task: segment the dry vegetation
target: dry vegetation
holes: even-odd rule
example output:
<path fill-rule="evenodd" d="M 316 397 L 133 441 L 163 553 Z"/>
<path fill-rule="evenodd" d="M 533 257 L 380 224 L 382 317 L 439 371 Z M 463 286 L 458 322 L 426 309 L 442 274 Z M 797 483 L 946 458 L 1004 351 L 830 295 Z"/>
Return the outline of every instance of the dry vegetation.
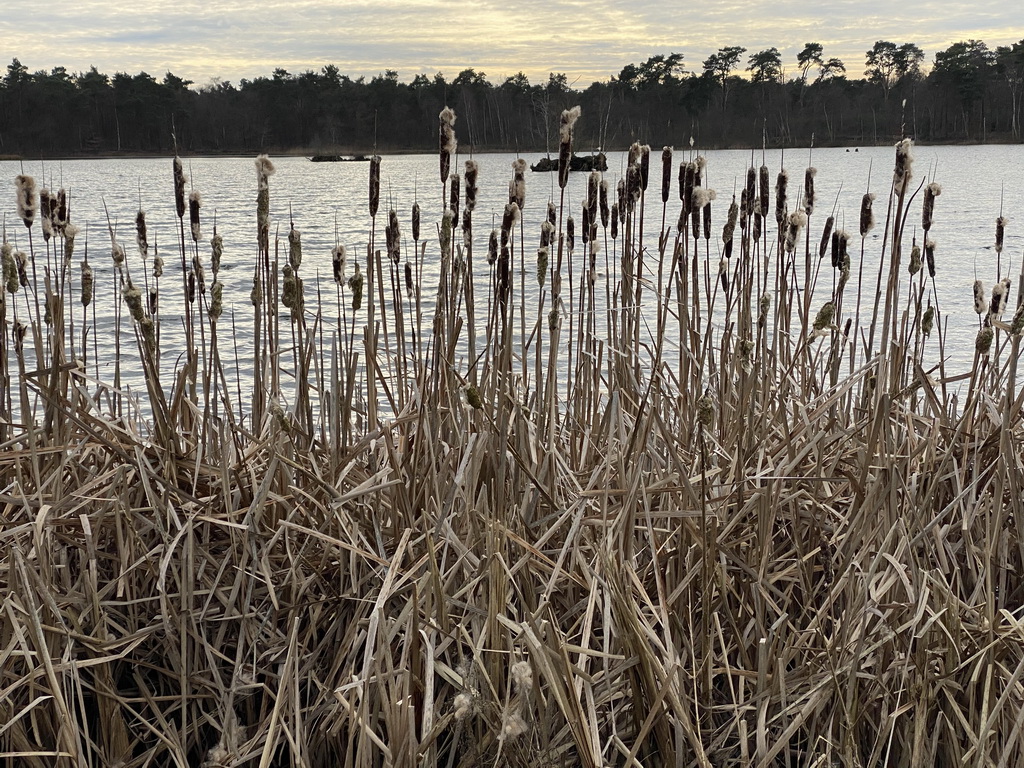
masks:
<path fill-rule="evenodd" d="M 517 165 L 500 232 L 474 234 L 475 169 L 450 177 L 454 141 L 441 114 L 441 192 L 454 214 L 406 235 L 379 207 L 379 160 L 370 166 L 370 244 L 358 260 L 335 250 L 336 295 L 305 296 L 299 233 L 275 243 L 269 218 L 270 162 L 259 158 L 254 282 L 253 397 L 243 403 L 230 387 L 218 346 L 220 251 L 198 238 L 199 199 L 187 203 L 181 164 L 174 164 L 180 262 L 158 282 L 141 217 L 137 253 L 114 243 L 120 296 L 146 378 L 146 429 L 139 431 L 133 403 L 89 374 L 88 315 L 66 202 L 19 177 L 19 243 L 4 249 L 0 511 L 0 758 L 8 766 L 621 766 L 1015 766 L 1024 763 L 1024 626 L 1021 615 L 1021 401 L 1015 374 L 1024 312 L 1005 310 L 1008 281 L 983 298 L 973 373 L 958 382 L 924 362 L 941 342 L 930 232 L 938 188 L 910 177 L 909 142 L 900 142 L 891 188 L 862 211 L 860 232 L 832 233 L 808 172 L 801 185 L 752 167 L 736 204 L 712 226 L 700 160 L 636 147 L 617 194 L 594 176 L 580 222 L 556 199 L 540 243 L 518 223 L 525 188 Z M 190 293 L 184 321 L 188 344 L 172 379 L 159 380 L 161 318 L 151 290 Z M 886 232 L 879 274 L 862 273 L 864 234 L 876 225 Z M 682 207 L 678 225 L 644 233 L 641 211 Z M 541 284 L 540 306 L 526 310 L 517 258 Z M 429 260 L 441 263 L 436 297 L 417 290 Z M 924 226 L 923 253 L 903 235 L 907 224 Z M 574 114 L 565 114 L 561 139 L 567 158 Z"/>

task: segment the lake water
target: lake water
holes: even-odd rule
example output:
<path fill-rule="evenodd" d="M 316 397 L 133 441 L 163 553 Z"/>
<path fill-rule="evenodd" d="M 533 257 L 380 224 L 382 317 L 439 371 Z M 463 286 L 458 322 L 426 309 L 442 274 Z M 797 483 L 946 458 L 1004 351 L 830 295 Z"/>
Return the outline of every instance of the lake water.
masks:
<path fill-rule="evenodd" d="M 85 249 L 96 272 L 97 337 L 95 341 L 100 377 L 109 378 L 114 360 L 113 286 L 107 218 L 128 253 L 128 263 L 139 282 L 142 268 L 135 246 L 134 217 L 140 205 L 147 213 L 150 244 L 156 243 L 167 264 L 161 295 L 163 362 L 169 374 L 181 350 L 181 300 L 179 256 L 170 158 L 11 162 L 0 162 L 0 178 L 7 178 L 7 191 L 0 199 L 8 235 L 20 250 L 29 250 L 25 230 L 16 214 L 13 178 L 22 172 L 35 176 L 39 187 L 66 188 L 71 196 L 71 220 L 81 228 L 75 258 L 75 282 Z M 973 310 L 972 283 L 979 277 L 989 290 L 996 276 L 995 221 L 1001 210 L 1009 219 L 1001 268 L 1014 279 L 1008 307 L 1015 307 L 1024 231 L 1024 189 L 1019 180 L 1024 164 L 1024 146 L 916 146 L 912 189 L 925 177 L 943 185 L 935 211 L 936 297 L 948 323 L 947 374 L 952 376 L 970 367 L 978 319 Z M 289 220 L 302 232 L 304 280 L 307 310 L 314 304 L 318 286 L 332 299 L 324 304 L 325 324 L 336 318 L 330 251 L 337 241 L 349 247 L 349 272 L 354 259 L 364 262 L 371 222 L 367 202 L 368 162 L 312 163 L 301 157 L 273 158 L 277 172 L 271 179 L 271 236 L 280 233 L 282 261 L 286 260 Z M 225 285 L 223 327 L 232 327 L 245 381 L 252 358 L 253 310 L 249 299 L 256 253 L 254 158 L 184 158 L 185 172 L 191 186 L 202 194 L 203 237 L 201 251 L 209 282 L 209 241 L 215 221 L 225 245 L 220 279 Z M 859 257 L 858 217 L 861 198 L 867 189 L 877 193 L 876 226 L 866 243 L 865 275 L 871 275 L 870 291 L 884 232 L 885 203 L 891 182 L 894 152 L 891 147 L 756 152 L 752 161 L 769 166 L 773 186 L 780 167 L 790 170 L 790 206 L 796 201 L 807 165 L 816 166 L 817 205 L 811 220 L 811 240 L 816 243 L 826 216 L 835 208 L 837 223 L 852 232 L 851 256 Z M 384 156 L 376 241 L 382 249 L 388 208 L 398 211 L 403 240 L 403 261 L 410 252 L 410 209 L 415 200 L 422 206 L 422 238 L 427 241 L 421 289 L 428 318 L 437 281 L 438 247 L 436 229 L 442 206 L 436 154 Z M 478 154 L 480 194 L 474 215 L 476 264 L 483 265 L 489 230 L 500 225 L 514 154 Z M 525 303 L 535 311 L 539 295 L 535 275 L 536 246 L 547 200 L 558 199 L 557 174 L 528 172 L 524 217 L 526 253 Z M 750 151 L 708 151 L 705 183 L 720 195 L 713 207 L 713 234 L 720 235 L 730 195 L 741 186 L 752 156 Z M 655 234 L 661 226 L 660 151 L 652 151 L 646 229 Z M 121 343 L 134 353 L 124 358 L 126 381 L 139 383 L 133 333 L 127 319 L 121 327 Z M 574 173 L 567 189 L 568 210 L 578 219 L 588 174 Z M 610 153 L 607 177 L 613 189 L 626 162 L 623 153 Z M 675 174 L 666 222 L 673 227 L 679 210 Z M 908 217 L 908 233 L 920 226 L 920 197 Z M 464 156 L 453 158 L 452 170 L 462 172 Z M 645 238 L 649 248 L 656 249 L 657 235 Z M 676 151 L 675 165 L 692 153 Z M 523 157 L 531 164 L 542 156 L 530 153 Z M 34 230 L 37 252 L 41 249 L 38 225 Z M 719 261 L 713 238 L 711 264 Z"/>

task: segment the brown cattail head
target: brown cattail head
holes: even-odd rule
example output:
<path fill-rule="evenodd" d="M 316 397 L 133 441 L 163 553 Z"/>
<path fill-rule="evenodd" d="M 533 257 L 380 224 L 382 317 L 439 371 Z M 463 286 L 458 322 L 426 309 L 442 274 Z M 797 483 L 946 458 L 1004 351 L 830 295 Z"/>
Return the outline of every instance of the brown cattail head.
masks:
<path fill-rule="evenodd" d="M 974 307 L 974 311 L 979 315 L 985 312 L 988 307 L 988 304 L 986 300 L 984 286 L 981 280 L 975 280 L 973 285 Z"/>
<path fill-rule="evenodd" d="M 874 193 L 865 193 L 862 199 L 860 214 L 860 234 L 863 239 L 874 226 L 873 203 L 875 199 Z"/>
<path fill-rule="evenodd" d="M 421 211 L 418 202 L 413 204 L 411 217 L 412 219 L 412 234 L 414 242 L 418 242 L 420 238 L 420 227 Z"/>
<path fill-rule="evenodd" d="M 776 201 L 775 216 L 777 224 L 781 229 L 785 221 L 788 214 L 787 199 L 788 173 L 784 168 L 778 173 L 776 188 Z"/>
<path fill-rule="evenodd" d="M 57 194 L 57 205 L 55 211 L 55 221 L 58 231 L 63 234 L 69 222 L 69 215 L 68 198 L 65 188 L 60 188 Z"/>
<path fill-rule="evenodd" d="M 545 245 L 538 249 L 537 258 L 537 279 L 538 285 L 542 287 L 545 283 L 548 270 L 549 258 L 549 247 Z"/>
<path fill-rule="evenodd" d="M 0 263 L 2 263 L 2 268 L 4 288 L 10 293 L 13 294 L 17 292 L 20 284 L 18 272 L 18 267 L 15 261 L 12 247 L 5 239 L 0 246 Z"/>
<path fill-rule="evenodd" d="M 757 170 L 752 166 L 746 170 L 746 182 L 743 190 L 746 194 L 748 203 L 748 207 L 747 211 L 748 215 L 753 214 L 753 204 L 757 196 Z"/>
<path fill-rule="evenodd" d="M 927 308 L 923 315 L 921 325 L 921 331 L 924 336 L 929 336 L 933 328 L 934 320 L 934 308 L 929 301 Z M 1022 320 L 1024 320 L 1024 315 L 1022 315 Z"/>
<path fill-rule="evenodd" d="M 935 198 L 941 194 L 941 187 L 937 182 L 932 182 L 926 186 L 922 211 L 922 227 L 926 235 L 933 225 Z"/>
<path fill-rule="evenodd" d="M 554 227 L 557 223 L 557 209 L 553 201 L 548 201 L 547 206 L 547 221 Z"/>
<path fill-rule="evenodd" d="M 562 112 L 560 117 L 558 170 L 559 174 L 559 187 L 564 189 L 568 182 L 569 168 L 572 152 L 572 146 L 574 127 L 582 111 L 578 105 Z"/>
<path fill-rule="evenodd" d="M 354 311 L 358 311 L 361 307 L 363 294 L 364 282 L 364 278 L 357 260 L 354 266 L 354 273 L 348 280 L 348 285 L 352 295 L 352 307 Z"/>
<path fill-rule="evenodd" d="M 88 306 L 91 302 L 93 297 L 94 281 L 93 270 L 87 261 L 81 261 L 81 302 L 84 306 Z"/>
<path fill-rule="evenodd" d="M 573 252 L 575 244 L 575 222 L 573 217 L 569 216 L 566 223 L 566 241 L 567 247 L 570 253 Z"/>
<path fill-rule="evenodd" d="M 908 271 L 910 275 L 914 275 L 921 271 L 922 267 L 922 255 L 921 248 L 917 245 L 915 241 L 912 245 L 910 259 L 908 265 Z"/>
<path fill-rule="evenodd" d="M 498 254 L 499 233 L 497 229 L 492 229 L 489 236 L 488 247 L 488 254 L 487 259 L 489 264 L 492 265 L 496 262 Z"/>
<path fill-rule="evenodd" d="M 1001 281 L 993 285 L 989 310 L 990 317 L 994 319 L 999 319 L 1005 310 L 1006 306 L 1008 293 L 1007 286 Z"/>
<path fill-rule="evenodd" d="M 804 211 L 808 217 L 813 214 L 815 200 L 815 190 L 814 179 L 818 170 L 813 167 L 808 167 L 805 172 L 804 187 Z"/>
<path fill-rule="evenodd" d="M 728 210 L 726 223 L 723 228 L 722 239 L 727 251 L 726 256 L 730 255 L 736 225 L 739 214 L 739 208 L 734 194 Z"/>
<path fill-rule="evenodd" d="M 980 329 L 976 337 L 976 351 L 980 357 L 987 357 L 991 349 L 994 336 L 994 329 L 990 326 L 986 326 Z"/>
<path fill-rule="evenodd" d="M 831 264 L 834 269 L 838 269 L 840 264 L 840 243 L 839 230 L 832 232 L 831 239 Z"/>
<path fill-rule="evenodd" d="M 936 241 L 927 236 L 924 241 L 924 250 L 928 269 L 930 277 L 934 278 L 936 273 L 935 259 L 934 257 L 936 245 Z"/>
<path fill-rule="evenodd" d="M 261 251 L 265 252 L 269 250 L 269 177 L 275 173 L 275 167 L 266 154 L 257 155 L 255 162 L 258 189 L 257 202 L 258 246 Z"/>
<path fill-rule="evenodd" d="M 201 237 L 200 222 L 201 194 L 197 191 L 192 191 L 189 196 L 189 205 L 190 227 L 191 235 L 193 242 L 198 243 Z"/>
<path fill-rule="evenodd" d="M 608 197 L 609 193 L 609 184 L 607 180 L 602 179 L 599 186 L 599 207 L 602 227 L 607 228 L 609 223 L 610 213 Z"/>
<path fill-rule="evenodd" d="M 345 270 L 347 258 L 346 248 L 342 243 L 333 248 L 331 253 L 332 257 L 332 264 L 334 280 L 338 285 L 342 285 L 345 278 Z"/>
<path fill-rule="evenodd" d="M 148 233 L 145 212 L 140 208 L 136 215 L 136 240 L 140 256 L 144 259 L 147 258 L 149 249 L 148 238 Z"/>
<path fill-rule="evenodd" d="M 292 225 L 288 233 L 289 255 L 289 263 L 293 271 L 297 271 L 301 264 L 302 259 L 301 242 L 301 233 Z"/>
<path fill-rule="evenodd" d="M 618 235 L 619 217 L 619 206 L 617 202 L 612 204 L 611 209 L 611 226 L 610 235 L 614 241 Z"/>
<path fill-rule="evenodd" d="M 826 220 L 819 246 L 819 259 L 823 258 L 829 247 L 830 240 L 835 223 L 835 217 L 830 215 Z"/>
<path fill-rule="evenodd" d="M 588 212 L 588 222 L 596 224 L 598 213 L 598 205 L 599 201 L 601 180 L 600 175 L 597 171 L 592 171 L 588 178 L 586 205 Z"/>
<path fill-rule="evenodd" d="M 807 221 L 807 215 L 802 211 L 798 210 L 788 215 L 786 223 L 785 244 L 786 251 L 789 253 L 794 253 L 799 242 L 801 232 Z"/>
<path fill-rule="evenodd" d="M 79 229 L 75 224 L 67 224 L 63 230 L 64 240 L 64 256 L 65 266 L 70 265 L 74 251 L 76 239 Z"/>
<path fill-rule="evenodd" d="M 209 309 L 209 316 L 212 322 L 216 322 L 222 314 L 223 306 L 223 285 L 220 281 L 215 279 L 211 286 L 211 299 Z"/>
<path fill-rule="evenodd" d="M 185 178 L 183 170 L 183 165 L 180 157 L 176 156 L 173 159 L 173 178 L 177 218 L 182 219 L 185 213 L 186 208 L 185 197 Z"/>
<path fill-rule="evenodd" d="M 705 240 L 710 240 L 711 232 L 711 206 L 710 201 L 702 208 L 703 232 Z M 715 194 L 714 190 L 711 190 L 713 200 Z"/>
<path fill-rule="evenodd" d="M 215 227 L 213 236 L 211 239 L 211 264 L 215 279 L 219 272 L 221 261 L 223 254 L 223 240 L 222 235 L 218 234 Z"/>
<path fill-rule="evenodd" d="M 457 223 L 459 219 L 460 191 L 460 178 L 458 174 L 451 174 L 451 182 L 449 192 L 449 209 L 452 213 L 453 221 Z"/>
<path fill-rule="evenodd" d="M 407 259 L 404 269 L 405 284 L 407 293 L 407 297 L 411 300 L 415 293 L 415 286 L 413 278 L 413 272 L 411 264 Z"/>
<path fill-rule="evenodd" d="M 632 164 L 627 167 L 626 176 L 626 203 L 631 212 L 639 200 L 641 195 L 641 185 L 640 170 L 638 164 Z"/>
<path fill-rule="evenodd" d="M 754 241 L 759 241 L 762 234 L 764 217 L 760 211 L 759 206 L 755 206 L 755 211 L 753 217 L 753 224 L 751 228 L 751 236 Z"/>
<path fill-rule="evenodd" d="M 1019 337 L 1024 331 L 1024 302 L 1018 303 L 1018 305 L 1010 324 L 1010 332 L 1014 335 Z"/>
<path fill-rule="evenodd" d="M 525 160 L 521 158 L 517 158 L 512 164 L 513 172 L 513 179 L 511 192 L 512 202 L 515 202 L 522 212 L 525 204 L 526 190 L 525 173 L 527 165 Z"/>
<path fill-rule="evenodd" d="M 769 169 L 765 164 L 759 167 L 759 195 L 760 209 L 763 216 L 767 216 L 769 212 L 769 203 L 770 205 L 769 190 L 770 182 Z"/>
<path fill-rule="evenodd" d="M 697 164 L 693 161 L 686 163 L 684 173 L 683 192 L 682 196 L 683 202 L 683 209 L 688 214 L 693 208 L 693 192 L 695 187 L 700 185 L 696 180 L 698 173 Z"/>
<path fill-rule="evenodd" d="M 39 205 L 36 189 L 35 178 L 22 174 L 15 177 L 15 182 L 17 197 L 17 212 L 27 229 L 32 227 Z"/>
<path fill-rule="evenodd" d="M 1008 221 L 1005 217 L 999 216 L 996 221 L 996 226 L 995 249 L 997 254 L 1001 253 L 1003 249 L 1005 228 Z"/>
<path fill-rule="evenodd" d="M 650 161 L 651 147 L 645 144 L 640 147 L 640 152 L 639 161 L 641 176 L 641 184 L 642 190 L 646 191 L 649 185 Z"/>
<path fill-rule="evenodd" d="M 541 225 L 540 247 L 546 247 L 550 246 L 554 238 L 554 226 L 546 220 Z"/>
<path fill-rule="evenodd" d="M 398 264 L 401 260 L 400 237 L 399 223 L 397 214 L 393 208 L 389 212 L 386 238 L 388 250 L 388 254 L 394 264 Z M 457 189 L 457 184 L 453 184 L 452 187 Z"/>
<path fill-rule="evenodd" d="M 381 159 L 379 155 L 373 155 L 370 160 L 369 175 L 369 187 L 368 191 L 369 203 L 369 211 L 372 218 L 376 216 L 379 208 L 380 192 L 380 175 Z M 444 178 L 447 179 L 447 171 Z"/>
<path fill-rule="evenodd" d="M 464 181 L 465 185 L 465 207 L 466 211 L 471 212 L 475 209 L 479 192 L 477 183 L 479 170 L 478 163 L 474 160 L 466 160 L 465 165 Z M 525 192 L 525 182 L 524 184 L 524 194 Z"/>
<path fill-rule="evenodd" d="M 44 242 L 48 242 L 53 234 L 53 228 L 51 214 L 51 194 L 48 189 L 44 188 L 40 193 L 39 198 L 39 210 Z"/>
<path fill-rule="evenodd" d="M 670 195 L 672 173 L 673 147 L 664 145 L 662 153 L 663 172 L 662 177 L 662 186 L 661 190 L 663 203 L 667 203 Z"/>
<path fill-rule="evenodd" d="M 457 146 L 454 130 L 456 118 L 455 111 L 446 105 L 439 115 L 439 136 L 440 180 L 442 184 L 447 182 L 450 170 L 451 155 L 455 153 Z"/>
<path fill-rule="evenodd" d="M 912 143 L 909 138 L 905 138 L 896 144 L 896 155 L 894 173 L 894 189 L 897 195 L 903 195 L 906 191 L 912 175 L 911 170 L 911 166 L 913 162 L 912 149 Z"/>
<path fill-rule="evenodd" d="M 582 207 L 581 216 L 582 223 L 581 230 L 585 244 L 589 239 L 588 235 L 589 235 L 591 225 L 590 210 L 585 202 Z"/>

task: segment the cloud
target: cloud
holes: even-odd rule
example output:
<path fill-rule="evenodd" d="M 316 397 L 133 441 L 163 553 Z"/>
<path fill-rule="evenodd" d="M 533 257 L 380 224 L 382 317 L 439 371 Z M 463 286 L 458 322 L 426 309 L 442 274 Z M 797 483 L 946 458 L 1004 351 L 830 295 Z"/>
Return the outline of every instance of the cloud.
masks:
<path fill-rule="evenodd" d="M 522 0 L 516 4 L 486 0 L 472 5 L 432 0 L 376 0 L 372 1 L 278 0 L 258 4 L 233 0 L 151 0 L 140 13 L 108 0 L 84 0 L 53 14 L 26 0 L 13 0 L 0 17 L 0 34 L 9 43 L 5 48 L 32 70 L 63 66 L 75 72 L 94 66 L 106 73 L 147 71 L 157 76 L 168 70 L 201 84 L 215 77 L 230 80 L 268 75 L 278 66 L 295 73 L 332 63 L 350 77 L 372 76 L 386 69 L 397 69 L 405 82 L 419 72 L 454 74 L 470 66 L 495 81 L 523 70 L 533 82 L 544 81 L 550 71 L 564 72 L 580 87 L 615 74 L 627 63 L 638 63 L 657 53 L 683 52 L 688 69 L 699 69 L 702 61 L 718 48 L 740 44 L 751 52 L 776 45 L 791 70 L 805 41 L 822 42 L 827 57 L 840 57 L 854 75 L 862 69 L 864 53 L 878 39 L 917 43 L 931 56 L 955 41 L 973 38 L 985 40 L 992 47 L 1024 39 L 1024 21 L 1012 2 L 990 0 L 974 2 L 906 0 L 895 6 L 886 0 L 837 0 L 824 8 L 788 0 L 771 3 L 740 0 L 726 4 L 671 4 L 642 0 L 630 5 L 579 0 Z"/>

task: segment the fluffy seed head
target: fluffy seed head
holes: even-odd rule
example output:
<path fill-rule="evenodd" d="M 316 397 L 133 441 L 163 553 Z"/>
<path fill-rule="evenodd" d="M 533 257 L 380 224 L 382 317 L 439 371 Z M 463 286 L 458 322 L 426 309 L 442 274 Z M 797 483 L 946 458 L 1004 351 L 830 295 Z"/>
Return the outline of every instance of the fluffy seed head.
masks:
<path fill-rule="evenodd" d="M 1003 251 L 1005 227 L 1008 221 L 1005 217 L 1001 216 L 997 218 L 996 225 L 995 250 L 999 254 Z"/>
<path fill-rule="evenodd" d="M 874 193 L 866 193 L 862 199 L 860 215 L 860 234 L 863 239 L 874 226 L 873 204 L 875 197 Z"/>
<path fill-rule="evenodd" d="M 192 191 L 189 196 L 189 205 L 190 227 L 191 235 L 194 242 L 198 243 L 201 237 L 200 222 L 201 194 L 197 191 Z"/>
<path fill-rule="evenodd" d="M 815 198 L 815 192 L 814 179 L 818 169 L 812 167 L 808 167 L 805 172 L 804 187 L 804 211 L 809 216 L 813 213 Z"/>
<path fill-rule="evenodd" d="M 986 300 L 984 286 L 981 280 L 975 280 L 973 285 L 974 307 L 974 311 L 979 315 L 986 311 L 988 304 Z"/>
<path fill-rule="evenodd" d="M 934 214 L 935 198 L 941 194 L 941 186 L 936 182 L 932 182 L 926 186 L 924 200 L 922 210 L 922 227 L 926 234 L 932 228 Z"/>
<path fill-rule="evenodd" d="M 912 175 L 911 170 L 911 166 L 913 162 L 912 149 L 912 142 L 908 137 L 897 143 L 896 148 L 896 156 L 894 172 L 894 188 L 897 195 L 901 195 L 905 193 L 909 184 Z"/>
<path fill-rule="evenodd" d="M 36 191 L 36 183 L 34 177 L 22 174 L 15 177 L 15 184 L 17 196 L 17 211 L 26 228 L 30 228 L 33 224 L 39 203 Z"/>
<path fill-rule="evenodd" d="M 788 172 L 784 169 L 778 174 L 776 186 L 776 204 L 775 213 L 777 224 L 781 228 L 783 223 L 786 219 L 787 213 L 787 198 Z"/>

